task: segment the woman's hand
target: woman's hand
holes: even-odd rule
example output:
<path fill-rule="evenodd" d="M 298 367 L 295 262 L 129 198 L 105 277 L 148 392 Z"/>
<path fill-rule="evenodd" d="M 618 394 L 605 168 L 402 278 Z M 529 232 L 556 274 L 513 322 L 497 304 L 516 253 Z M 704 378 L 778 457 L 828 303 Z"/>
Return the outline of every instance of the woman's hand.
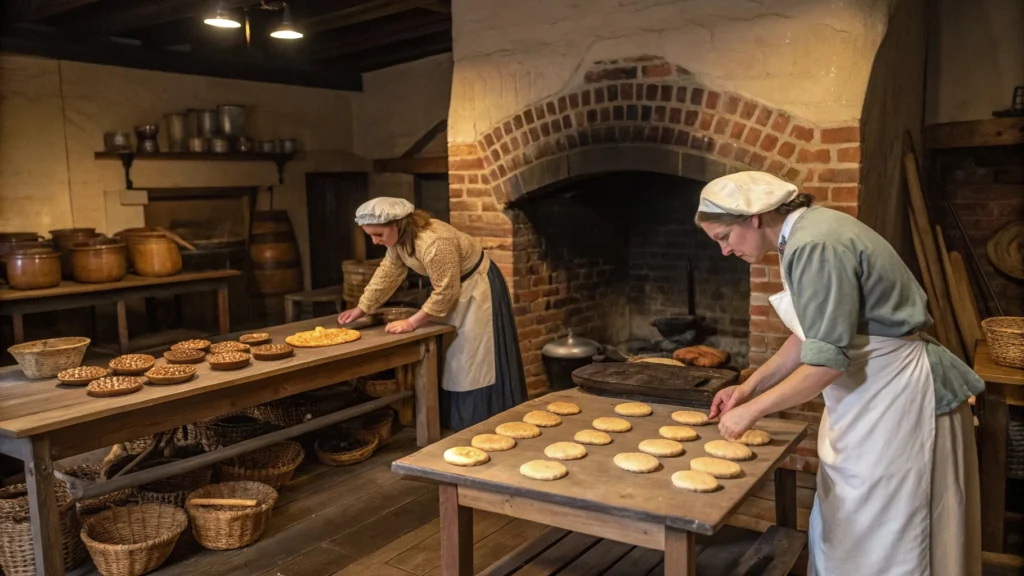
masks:
<path fill-rule="evenodd" d="M 365 314 L 360 308 L 356 307 L 357 308 L 350 309 L 343 312 L 338 316 L 338 323 L 342 325 L 352 322 L 359 319 L 365 315 Z"/>
<path fill-rule="evenodd" d="M 753 397 L 752 391 L 748 388 L 742 385 L 734 385 L 725 388 L 716 393 L 711 406 L 709 415 L 709 419 L 713 419 L 728 412 L 734 408 L 745 403 Z"/>
<path fill-rule="evenodd" d="M 723 414 L 720 419 L 718 428 L 721 434 L 726 440 L 733 441 L 737 440 L 747 431 L 751 429 L 760 418 L 760 414 L 756 410 L 751 404 L 745 404 L 736 407 Z"/>
<path fill-rule="evenodd" d="M 410 332 L 415 330 L 417 327 L 414 323 L 407 319 L 405 320 L 399 320 L 391 322 L 385 326 L 385 332 L 389 334 L 401 334 Z"/>

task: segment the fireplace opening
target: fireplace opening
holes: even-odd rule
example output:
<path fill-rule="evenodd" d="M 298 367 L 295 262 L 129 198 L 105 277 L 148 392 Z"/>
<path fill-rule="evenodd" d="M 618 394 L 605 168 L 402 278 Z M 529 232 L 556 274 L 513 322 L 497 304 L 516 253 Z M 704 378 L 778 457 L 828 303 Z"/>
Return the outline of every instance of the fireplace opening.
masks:
<path fill-rule="evenodd" d="M 518 319 L 530 328 L 568 330 L 614 347 L 624 355 L 669 354 L 679 347 L 702 343 L 730 352 L 732 367 L 746 367 L 749 347 L 750 266 L 740 259 L 723 257 L 718 248 L 693 222 L 703 182 L 684 177 L 646 172 L 623 171 L 561 181 L 523 196 L 508 206 L 518 213 L 515 251 L 523 251 L 516 274 L 517 302 L 521 313 Z"/>

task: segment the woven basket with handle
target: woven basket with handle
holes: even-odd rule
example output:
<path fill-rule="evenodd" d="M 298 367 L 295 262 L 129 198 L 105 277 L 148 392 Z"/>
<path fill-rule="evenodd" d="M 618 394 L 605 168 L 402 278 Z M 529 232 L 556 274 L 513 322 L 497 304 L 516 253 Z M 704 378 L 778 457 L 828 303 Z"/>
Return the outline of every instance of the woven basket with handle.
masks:
<path fill-rule="evenodd" d="M 264 483 L 249 481 L 238 481 L 207 485 L 189 494 L 185 507 L 191 521 L 193 533 L 197 541 L 206 548 L 216 550 L 229 550 L 244 547 L 257 541 L 262 535 L 278 497 L 277 491 Z M 225 506 L 200 506 L 191 503 L 198 498 L 229 499 L 241 499 L 256 500 L 258 505 L 247 507 Z"/>
<path fill-rule="evenodd" d="M 1024 369 L 1024 317 L 1007 317 L 994 317 L 983 320 L 981 324 L 993 361 L 998 364 L 1009 367 Z"/>
<path fill-rule="evenodd" d="M 218 467 L 220 480 L 223 482 L 248 480 L 265 483 L 275 489 L 279 489 L 290 481 L 296 468 L 300 465 L 305 455 L 302 447 L 298 442 L 290 441 L 285 441 L 250 452 L 221 463 Z"/>
<path fill-rule="evenodd" d="M 140 576 L 156 569 L 165 562 L 188 523 L 184 509 L 166 504 L 145 503 L 111 508 L 89 518 L 81 531 L 81 537 L 99 572 L 104 576 Z"/>

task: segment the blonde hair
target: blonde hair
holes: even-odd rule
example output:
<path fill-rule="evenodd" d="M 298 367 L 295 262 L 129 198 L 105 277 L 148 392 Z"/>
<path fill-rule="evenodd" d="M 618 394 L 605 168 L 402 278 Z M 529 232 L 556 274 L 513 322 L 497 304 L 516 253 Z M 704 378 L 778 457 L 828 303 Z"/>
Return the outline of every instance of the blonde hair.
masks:
<path fill-rule="evenodd" d="M 421 231 L 430 227 L 431 223 L 431 215 L 424 211 L 417 209 L 410 214 L 394 222 L 396 226 L 398 234 L 398 238 L 397 245 L 402 247 L 409 254 L 414 254 L 415 250 L 414 242 L 417 234 Z"/>
<path fill-rule="evenodd" d="M 750 219 L 753 215 L 740 215 L 724 213 L 715 213 L 698 211 L 694 217 L 694 221 L 698 226 L 703 223 L 709 223 L 729 225 L 736 224 Z M 808 193 L 800 192 L 794 199 L 781 205 L 768 213 L 776 213 L 783 216 L 787 215 L 800 208 L 811 206 L 814 201 L 814 197 Z"/>

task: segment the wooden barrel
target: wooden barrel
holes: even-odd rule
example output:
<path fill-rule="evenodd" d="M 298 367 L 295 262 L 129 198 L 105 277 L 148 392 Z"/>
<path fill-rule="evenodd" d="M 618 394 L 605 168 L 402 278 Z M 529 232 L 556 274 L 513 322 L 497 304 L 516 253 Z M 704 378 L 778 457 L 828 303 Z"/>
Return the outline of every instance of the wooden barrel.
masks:
<path fill-rule="evenodd" d="M 383 259 L 376 259 L 366 261 L 346 260 L 342 262 L 343 282 L 343 296 L 346 302 L 350 306 L 354 306 L 359 300 L 365 287 L 369 282 L 382 260 Z"/>
<path fill-rule="evenodd" d="M 253 213 L 249 250 L 252 274 L 250 290 L 253 294 L 264 295 L 279 295 L 301 291 L 303 287 L 303 280 L 300 256 L 291 223 L 286 211 L 280 210 L 258 211 Z"/>

